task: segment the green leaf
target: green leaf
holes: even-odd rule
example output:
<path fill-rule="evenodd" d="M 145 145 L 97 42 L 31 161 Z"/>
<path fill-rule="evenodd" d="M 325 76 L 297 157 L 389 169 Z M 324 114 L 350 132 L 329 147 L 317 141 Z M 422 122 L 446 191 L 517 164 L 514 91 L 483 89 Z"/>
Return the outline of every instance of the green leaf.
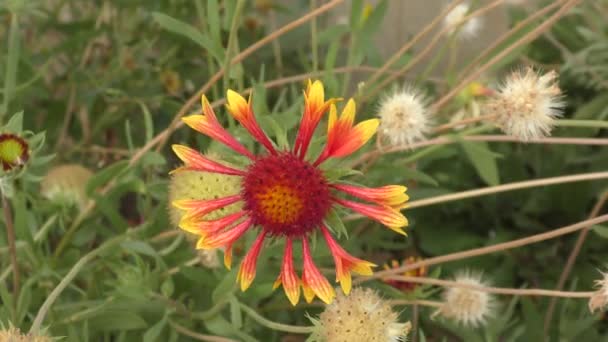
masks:
<path fill-rule="evenodd" d="M 135 313 L 127 311 L 120 311 L 113 310 L 109 311 L 106 311 L 91 319 L 91 325 L 93 329 L 104 331 L 121 331 L 142 329 L 147 327 L 147 323 L 142 317 Z"/>
<path fill-rule="evenodd" d="M 4 85 L 4 96 L 1 109 L 0 107 L 0 118 L 7 114 L 9 109 L 9 105 L 14 95 L 17 81 L 17 72 L 21 46 L 20 41 L 20 36 L 18 19 L 18 15 L 14 13 L 11 18 L 8 41 L 8 54 L 6 59 L 7 61 L 6 69 L 4 70 L 5 74 Z"/>
<path fill-rule="evenodd" d="M 123 160 L 115 163 L 107 167 L 101 171 L 91 177 L 87 184 L 86 189 L 86 193 L 90 198 L 94 192 L 100 187 L 105 184 L 110 180 L 118 178 L 121 173 L 125 171 L 128 167 L 129 161 L 127 160 Z"/>
<path fill-rule="evenodd" d="M 207 14 L 208 28 L 212 39 L 217 42 L 221 41 L 220 28 L 221 30 L 220 23 L 220 13 L 218 4 L 218 0 L 207 0 Z"/>
<path fill-rule="evenodd" d="M 363 0 L 353 0 L 351 6 L 351 8 L 350 21 L 349 21 L 351 29 L 354 30 L 360 27 L 362 16 L 364 4 Z"/>
<path fill-rule="evenodd" d="M 595 225 L 590 229 L 592 229 L 594 233 L 603 238 L 608 239 L 608 226 L 600 225 Z"/>
<path fill-rule="evenodd" d="M 219 63 L 223 63 L 223 59 L 224 52 L 222 47 L 194 27 L 190 25 L 165 14 L 158 12 L 154 12 L 152 15 L 154 19 L 160 26 L 169 31 L 186 37 L 196 43 L 210 53 Z"/>
<path fill-rule="evenodd" d="M 324 170 L 324 173 L 327 179 L 333 181 L 338 180 L 344 177 L 356 175 L 362 175 L 362 172 L 358 170 L 347 168 L 333 168 L 328 170 Z"/>
<path fill-rule="evenodd" d="M 433 178 L 427 174 L 417 169 L 408 167 L 403 167 L 399 172 L 403 179 L 419 181 L 419 182 L 427 184 L 434 186 L 439 186 L 439 183 Z"/>
<path fill-rule="evenodd" d="M 331 208 L 325 219 L 325 223 L 332 232 L 336 233 L 338 238 L 339 238 L 343 235 L 348 238 L 348 232 L 345 226 L 337 212 L 336 208 Z"/>
<path fill-rule="evenodd" d="M 142 241 L 125 241 L 121 243 L 121 247 L 126 250 L 137 254 L 141 254 L 153 257 L 159 256 L 155 249 L 146 242 Z"/>
<path fill-rule="evenodd" d="M 489 149 L 487 143 L 483 142 L 473 142 L 461 140 L 460 143 L 465 153 L 477 171 L 479 176 L 489 185 L 497 185 L 500 183 L 498 169 L 496 159 L 502 156 L 493 152 Z"/>
<path fill-rule="evenodd" d="M 19 134 L 23 129 L 23 111 L 22 111 L 15 113 L 9 120 L 5 127 L 5 129 L 9 132 Z"/>
<path fill-rule="evenodd" d="M 238 300 L 234 297 L 233 296 L 230 300 L 230 310 L 231 322 L 235 329 L 241 329 L 242 325 L 242 313 Z"/>
<path fill-rule="evenodd" d="M 144 333 L 143 337 L 143 341 L 146 342 L 154 342 L 159 341 L 159 337 L 167 323 L 167 316 L 165 315 L 162 319 L 151 327 Z"/>

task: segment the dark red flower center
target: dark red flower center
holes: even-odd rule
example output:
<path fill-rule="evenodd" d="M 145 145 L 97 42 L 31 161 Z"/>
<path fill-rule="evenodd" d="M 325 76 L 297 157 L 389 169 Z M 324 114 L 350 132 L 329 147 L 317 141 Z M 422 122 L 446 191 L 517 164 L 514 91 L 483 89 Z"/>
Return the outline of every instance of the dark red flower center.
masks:
<path fill-rule="evenodd" d="M 245 201 L 245 210 L 248 210 L 255 224 L 260 226 L 272 235 L 301 236 L 311 231 L 320 225 L 327 214 L 331 205 L 329 187 L 327 182 L 320 170 L 290 153 L 281 153 L 274 155 L 269 155 L 257 158 L 249 167 L 243 181 L 243 197 Z"/>

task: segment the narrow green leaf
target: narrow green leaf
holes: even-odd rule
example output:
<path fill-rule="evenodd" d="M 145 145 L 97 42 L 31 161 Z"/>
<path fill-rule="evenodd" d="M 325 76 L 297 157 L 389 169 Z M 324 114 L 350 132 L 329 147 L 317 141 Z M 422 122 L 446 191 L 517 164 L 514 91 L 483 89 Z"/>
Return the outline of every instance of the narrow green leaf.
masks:
<path fill-rule="evenodd" d="M 154 20 L 162 27 L 170 32 L 178 34 L 188 38 L 203 48 L 213 56 L 219 63 L 223 63 L 223 48 L 218 44 L 202 33 L 194 27 L 190 25 L 165 14 L 158 12 L 154 12 L 152 15 Z"/>
<path fill-rule="evenodd" d="M 167 316 L 165 315 L 162 319 L 151 327 L 144 333 L 143 337 L 143 341 L 146 342 L 153 342 L 160 341 L 159 339 L 160 335 L 167 324 Z"/>
<path fill-rule="evenodd" d="M 23 129 L 23 111 L 21 111 L 14 114 L 13 115 L 9 120 L 5 127 L 6 130 L 12 133 L 15 133 L 20 134 Z"/>
<path fill-rule="evenodd" d="M 128 168 L 129 160 L 123 160 L 115 163 L 107 167 L 101 171 L 91 177 L 87 184 L 86 188 L 86 192 L 89 197 L 94 193 L 96 189 L 105 184 L 112 179 L 119 177 L 120 174 Z"/>
<path fill-rule="evenodd" d="M 460 143 L 465 153 L 477 171 L 479 176 L 489 185 L 498 185 L 500 182 L 498 169 L 496 159 L 500 157 L 500 155 L 495 153 L 490 150 L 485 142 L 471 142 L 462 140 Z"/>
<path fill-rule="evenodd" d="M 21 46 L 20 48 L 19 25 L 17 13 L 12 13 L 11 18 L 11 22 L 9 32 L 8 52 L 7 59 L 6 71 L 4 82 L 4 96 L 1 109 L 0 107 L 0 120 L 8 113 L 9 105 L 14 95 L 17 78 L 18 64 Z"/>
<path fill-rule="evenodd" d="M 96 330 L 105 331 L 120 331 L 142 329 L 147 327 L 147 324 L 142 317 L 135 313 L 127 311 L 119 311 L 114 310 L 110 311 L 106 311 L 91 319 L 91 327 Z"/>

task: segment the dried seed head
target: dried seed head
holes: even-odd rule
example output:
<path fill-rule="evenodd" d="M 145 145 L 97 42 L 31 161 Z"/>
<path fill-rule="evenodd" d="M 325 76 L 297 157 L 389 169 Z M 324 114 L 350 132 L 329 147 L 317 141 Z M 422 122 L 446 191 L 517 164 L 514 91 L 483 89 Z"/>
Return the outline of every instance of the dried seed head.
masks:
<path fill-rule="evenodd" d="M 374 291 L 370 289 L 354 288 L 348 296 L 339 293 L 333 303 L 327 306 L 324 312 L 320 315 L 318 337 L 323 341 L 339 342 L 362 341 L 394 342 L 404 340 L 411 329 L 411 323 L 398 323 L 398 314 L 392 310 L 391 306 Z"/>
<path fill-rule="evenodd" d="M 480 30 L 482 26 L 482 20 L 478 17 L 473 17 L 464 21 L 465 17 L 470 13 L 470 5 L 465 2 L 454 7 L 445 17 L 443 23 L 445 29 L 446 29 L 449 36 L 455 35 L 459 38 L 463 39 L 474 38 Z"/>
<path fill-rule="evenodd" d="M 443 294 L 443 304 L 436 313 L 446 318 L 451 319 L 462 325 L 476 327 L 485 324 L 486 320 L 491 316 L 494 303 L 493 297 L 489 293 L 464 287 L 447 287 Z M 454 280 L 459 283 L 474 286 L 487 286 L 481 279 L 481 275 L 466 271 L 457 275 Z"/>
<path fill-rule="evenodd" d="M 516 137 L 523 141 L 542 138 L 550 134 L 555 118 L 561 115 L 565 104 L 561 99 L 561 91 L 556 82 L 557 73 L 552 71 L 541 76 L 531 68 L 527 68 L 512 73 L 501 87 L 495 97 L 488 103 L 487 112 L 496 116 L 496 123 L 506 134 Z"/>
<path fill-rule="evenodd" d="M 381 102 L 378 115 L 380 118 L 380 131 L 393 146 L 411 146 L 415 141 L 423 140 L 430 129 L 430 124 L 429 115 L 425 105 L 424 97 L 418 92 L 413 89 L 406 88 L 404 90 L 387 97 Z"/>
<path fill-rule="evenodd" d="M 87 202 L 86 189 L 86 185 L 93 174 L 90 170 L 80 165 L 74 164 L 66 164 L 57 166 L 49 170 L 41 182 L 41 194 L 46 198 L 55 203 L 67 206 L 76 206 L 83 209 Z"/>
<path fill-rule="evenodd" d="M 608 303 L 608 273 L 602 273 L 602 279 L 594 281 L 597 289 L 597 290 L 589 300 L 589 310 L 593 313 L 597 310 L 604 310 Z"/>
<path fill-rule="evenodd" d="M 4 328 L 0 329 L 0 341 L 5 342 L 52 342 L 52 339 L 50 337 L 42 336 L 33 336 L 30 334 L 22 334 L 20 330 L 12 326 L 5 330 Z"/>

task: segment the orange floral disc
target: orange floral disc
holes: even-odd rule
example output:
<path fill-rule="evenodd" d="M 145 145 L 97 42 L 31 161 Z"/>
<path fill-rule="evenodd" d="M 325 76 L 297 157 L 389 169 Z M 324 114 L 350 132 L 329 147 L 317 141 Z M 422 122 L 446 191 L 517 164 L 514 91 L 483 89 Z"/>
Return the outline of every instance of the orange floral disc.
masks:
<path fill-rule="evenodd" d="M 7 133 L 5 134 L 0 134 L 0 159 L 3 169 L 6 171 L 19 167 L 25 164 L 29 158 L 28 145 L 26 141 L 17 135 Z"/>

